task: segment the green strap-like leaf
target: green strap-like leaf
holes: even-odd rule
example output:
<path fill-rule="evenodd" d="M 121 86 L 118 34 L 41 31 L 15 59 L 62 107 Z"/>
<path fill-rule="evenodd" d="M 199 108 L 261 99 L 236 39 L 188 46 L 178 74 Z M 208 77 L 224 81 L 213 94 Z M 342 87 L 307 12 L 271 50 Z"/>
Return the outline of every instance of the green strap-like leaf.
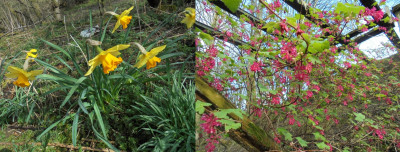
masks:
<path fill-rule="evenodd" d="M 74 118 L 72 128 L 72 142 L 74 146 L 76 146 L 77 136 L 78 125 L 79 115 L 81 109 L 78 109 L 78 110 Z"/>
<path fill-rule="evenodd" d="M 230 9 L 229 10 L 235 13 L 239 7 L 242 1 L 243 0 L 222 0 L 222 1 L 225 5 L 226 6 Z"/>
<path fill-rule="evenodd" d="M 96 102 L 97 101 L 95 101 L 93 96 L 88 97 L 92 100 L 93 106 L 95 113 L 96 117 L 98 121 L 103 134 L 104 138 L 107 139 L 107 136 L 105 126 L 103 121 L 102 118 L 100 111 Z"/>

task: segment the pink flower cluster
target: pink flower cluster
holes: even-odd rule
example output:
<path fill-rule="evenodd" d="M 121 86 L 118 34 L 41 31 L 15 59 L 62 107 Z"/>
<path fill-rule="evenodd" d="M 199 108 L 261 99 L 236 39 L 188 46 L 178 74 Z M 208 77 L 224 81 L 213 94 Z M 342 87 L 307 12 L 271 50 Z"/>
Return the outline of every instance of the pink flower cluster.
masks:
<path fill-rule="evenodd" d="M 201 118 L 201 120 L 205 121 L 204 123 L 200 124 L 200 126 L 203 130 L 203 131 L 209 135 L 209 139 L 205 140 L 208 142 L 206 146 L 207 152 L 211 152 L 214 151 L 215 147 L 215 144 L 219 144 L 218 139 L 221 137 L 217 135 L 217 131 L 216 128 L 217 126 L 221 126 L 221 123 L 217 121 L 218 119 L 219 118 L 215 117 L 213 113 L 209 113 L 211 114 L 203 114 Z"/>
<path fill-rule="evenodd" d="M 291 62 L 292 62 L 295 57 L 296 59 L 297 54 L 297 50 L 295 45 L 292 44 L 294 43 L 282 41 L 281 43 L 282 45 L 281 51 L 281 55 L 283 59 L 290 63 Z"/>
<path fill-rule="evenodd" d="M 222 81 L 220 79 L 216 78 L 214 78 L 214 80 L 211 84 L 211 86 L 215 88 L 219 91 L 223 91 Z"/>
<path fill-rule="evenodd" d="M 309 78 L 309 76 L 306 70 L 306 66 L 301 65 L 297 65 L 295 68 L 296 72 L 295 70 L 295 78 L 300 81 L 307 81 Z"/>
<path fill-rule="evenodd" d="M 365 9 L 364 15 L 367 15 L 365 16 L 369 15 L 373 17 L 376 23 L 377 22 L 378 22 L 383 18 L 384 14 L 382 10 L 376 10 L 376 8 L 374 7 L 370 8 L 372 9 L 366 8 Z"/>
<path fill-rule="evenodd" d="M 251 65 L 250 70 L 254 72 L 258 72 L 262 70 L 261 67 L 264 66 L 264 65 L 265 64 L 260 61 L 256 62 L 255 62 Z"/>
<path fill-rule="evenodd" d="M 197 74 L 200 76 L 204 76 L 206 72 L 210 72 L 210 70 L 214 68 L 215 64 L 215 62 L 214 58 L 210 57 L 204 59 L 199 61 L 199 60 L 196 56 L 196 64 Z"/>

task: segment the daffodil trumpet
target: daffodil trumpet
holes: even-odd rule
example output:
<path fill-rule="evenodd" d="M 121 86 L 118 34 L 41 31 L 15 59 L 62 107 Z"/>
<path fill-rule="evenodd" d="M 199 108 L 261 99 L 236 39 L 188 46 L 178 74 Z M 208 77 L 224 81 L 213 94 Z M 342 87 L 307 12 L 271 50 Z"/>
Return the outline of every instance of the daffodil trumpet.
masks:
<path fill-rule="evenodd" d="M 130 12 L 133 8 L 133 6 L 129 8 L 130 9 L 125 10 L 119 15 L 114 12 L 108 11 L 104 13 L 109 14 L 115 16 L 117 19 L 117 21 L 113 30 L 112 33 L 114 33 L 116 29 L 118 29 L 122 24 L 123 29 L 126 29 L 132 18 L 132 16 L 128 16 Z"/>
<path fill-rule="evenodd" d="M 97 66 L 101 64 L 103 68 L 103 73 L 105 74 L 109 74 L 109 72 L 114 71 L 119 64 L 123 61 L 121 57 L 115 57 L 121 54 L 119 51 L 122 50 L 126 49 L 131 46 L 130 45 L 126 45 L 120 44 L 122 45 L 117 45 L 105 51 L 103 50 L 98 46 L 96 46 L 96 50 L 100 53 L 99 54 L 88 62 L 88 64 L 90 67 L 85 76 L 87 76 L 91 74 Z"/>
<path fill-rule="evenodd" d="M 134 66 L 134 67 L 139 68 L 143 67 L 146 63 L 146 69 L 150 69 L 156 67 L 154 66 L 158 65 L 156 64 L 161 62 L 161 59 L 155 56 L 166 48 L 166 45 L 165 45 L 158 47 L 154 48 L 149 52 L 147 52 L 143 46 L 138 43 L 134 42 L 132 43 L 137 46 L 141 52 L 142 54 L 138 56 L 138 61 Z"/>
<path fill-rule="evenodd" d="M 28 72 L 26 70 L 18 68 L 13 66 L 9 66 L 7 69 L 10 73 L 5 74 L 6 77 L 11 78 L 17 78 L 17 80 L 12 83 L 17 86 L 24 87 L 30 86 L 30 84 L 29 80 L 35 80 L 35 76 L 36 76 L 43 73 L 43 70 L 35 70 Z"/>

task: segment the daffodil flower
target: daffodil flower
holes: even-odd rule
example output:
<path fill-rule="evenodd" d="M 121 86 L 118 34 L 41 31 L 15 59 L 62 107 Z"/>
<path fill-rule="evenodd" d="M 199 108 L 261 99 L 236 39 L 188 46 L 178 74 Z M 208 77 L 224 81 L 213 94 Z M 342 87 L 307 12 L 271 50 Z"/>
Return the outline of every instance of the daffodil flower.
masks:
<path fill-rule="evenodd" d="M 96 46 L 99 52 L 99 54 L 88 62 L 88 64 L 90 67 L 86 74 L 84 75 L 86 76 L 90 75 L 98 65 L 102 64 L 103 70 L 103 71 L 105 74 L 109 74 L 110 71 L 114 71 L 117 66 L 123 61 L 121 57 L 115 57 L 121 54 L 119 51 L 122 50 L 126 49 L 131 46 L 129 45 L 117 45 L 105 51 L 101 50 L 101 48 L 97 46 Z"/>
<path fill-rule="evenodd" d="M 26 87 L 30 85 L 29 80 L 35 80 L 35 76 L 36 76 L 43 73 L 43 70 L 35 70 L 28 72 L 24 70 L 13 66 L 9 66 L 7 69 L 10 73 L 5 74 L 6 77 L 11 78 L 17 78 L 17 80 L 13 82 L 13 84 L 22 87 Z"/>
<path fill-rule="evenodd" d="M 187 26 L 187 28 L 191 28 L 195 22 L 195 9 L 193 8 L 186 8 L 185 11 L 186 12 L 185 16 L 187 16 L 180 22 L 186 24 Z"/>
<path fill-rule="evenodd" d="M 129 8 L 130 9 L 125 10 L 119 15 L 113 12 L 107 11 L 109 12 L 105 12 L 112 15 L 116 17 L 117 19 L 117 21 L 113 30 L 112 33 L 114 33 L 117 28 L 121 25 L 123 26 L 123 29 L 126 29 L 132 18 L 132 16 L 128 16 L 130 12 L 133 8 L 133 6 Z"/>
<path fill-rule="evenodd" d="M 35 49 L 31 49 L 28 53 L 27 51 L 26 59 L 30 58 L 28 57 L 36 58 L 37 56 L 36 52 L 38 51 Z"/>
<path fill-rule="evenodd" d="M 166 48 L 166 45 L 165 45 L 158 47 L 154 48 L 149 52 L 148 52 L 139 44 L 135 42 L 134 43 L 137 47 L 138 45 L 139 50 L 144 54 L 142 54 L 138 57 L 139 61 L 133 67 L 140 68 L 146 64 L 146 69 L 149 69 L 154 67 L 158 64 L 157 63 L 161 62 L 161 59 L 155 56 Z"/>

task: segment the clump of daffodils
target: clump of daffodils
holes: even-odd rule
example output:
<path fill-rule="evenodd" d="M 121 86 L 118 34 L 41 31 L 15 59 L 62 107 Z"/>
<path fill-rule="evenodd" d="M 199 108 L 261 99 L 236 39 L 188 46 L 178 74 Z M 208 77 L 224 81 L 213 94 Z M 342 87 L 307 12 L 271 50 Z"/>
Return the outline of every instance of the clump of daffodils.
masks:
<path fill-rule="evenodd" d="M 193 8 L 186 8 L 184 12 L 185 12 L 185 16 L 187 16 L 180 22 L 186 24 L 187 26 L 187 28 L 191 28 L 195 22 L 195 9 Z"/>
<path fill-rule="evenodd" d="M 125 29 L 126 29 L 132 18 L 132 16 L 128 16 L 130 12 L 133 8 L 133 6 L 128 9 L 123 11 L 120 15 L 110 11 L 106 12 L 107 13 L 112 15 L 116 17 L 117 19 L 117 21 L 113 30 L 112 33 L 114 33 L 116 29 L 118 29 L 122 24 L 122 28 Z"/>
<path fill-rule="evenodd" d="M 142 53 L 138 58 L 139 60 L 134 66 L 134 67 L 139 68 L 143 67 L 146 63 L 146 69 L 154 68 L 157 64 L 157 63 L 161 62 L 161 59 L 155 56 L 166 48 L 166 45 L 165 45 L 158 47 L 154 48 L 149 52 L 146 51 L 143 46 L 138 43 L 134 42 L 133 44 L 135 44 L 139 49 Z"/>

